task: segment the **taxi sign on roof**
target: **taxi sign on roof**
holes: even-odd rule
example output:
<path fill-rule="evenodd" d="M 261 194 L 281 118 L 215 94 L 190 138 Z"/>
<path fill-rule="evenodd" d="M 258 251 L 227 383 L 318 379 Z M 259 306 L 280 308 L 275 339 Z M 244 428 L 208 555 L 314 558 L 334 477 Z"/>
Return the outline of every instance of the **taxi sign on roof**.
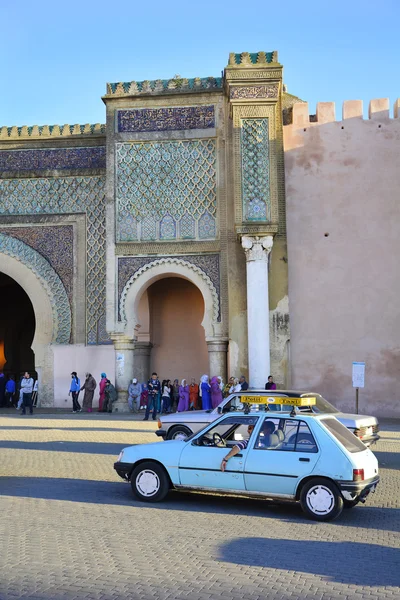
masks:
<path fill-rule="evenodd" d="M 268 396 L 259 396 L 254 395 L 250 396 L 241 396 L 240 399 L 243 404 L 284 404 L 292 406 L 308 406 L 316 404 L 316 398 L 307 396 L 308 397 L 292 397 L 274 396 L 276 397 Z"/>

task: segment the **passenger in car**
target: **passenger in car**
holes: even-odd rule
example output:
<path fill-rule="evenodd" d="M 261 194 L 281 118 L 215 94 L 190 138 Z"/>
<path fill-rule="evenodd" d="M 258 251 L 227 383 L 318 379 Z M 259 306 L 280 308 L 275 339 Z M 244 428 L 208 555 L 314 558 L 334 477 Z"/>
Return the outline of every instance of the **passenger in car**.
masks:
<path fill-rule="evenodd" d="M 279 444 L 279 436 L 275 432 L 275 425 L 271 420 L 266 420 L 263 424 L 259 435 L 257 443 L 257 447 L 262 448 L 273 447 Z"/>
<path fill-rule="evenodd" d="M 237 454 L 242 450 L 246 449 L 248 445 L 250 437 L 254 429 L 254 425 L 248 425 L 247 431 L 249 435 L 248 439 L 237 442 L 236 444 L 230 451 L 222 460 L 220 467 L 221 471 L 225 471 L 227 463 L 229 459 Z"/>

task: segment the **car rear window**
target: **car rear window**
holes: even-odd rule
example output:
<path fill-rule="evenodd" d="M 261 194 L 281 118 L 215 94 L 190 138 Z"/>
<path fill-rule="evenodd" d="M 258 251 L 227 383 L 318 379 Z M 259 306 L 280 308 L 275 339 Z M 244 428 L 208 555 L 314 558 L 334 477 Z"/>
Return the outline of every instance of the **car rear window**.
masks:
<path fill-rule="evenodd" d="M 341 423 L 337 419 L 331 418 L 321 419 L 321 422 L 330 432 L 348 451 L 353 453 L 360 452 L 366 450 L 365 445 L 352 433 Z"/>

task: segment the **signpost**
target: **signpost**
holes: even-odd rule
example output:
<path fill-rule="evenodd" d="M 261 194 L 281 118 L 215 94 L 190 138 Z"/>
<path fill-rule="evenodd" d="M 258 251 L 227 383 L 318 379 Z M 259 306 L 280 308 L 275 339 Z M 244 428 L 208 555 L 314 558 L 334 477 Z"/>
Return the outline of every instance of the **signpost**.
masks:
<path fill-rule="evenodd" d="M 353 386 L 356 390 L 356 414 L 360 413 L 359 412 L 359 388 L 364 388 L 365 382 L 365 362 L 352 362 L 352 380 Z"/>

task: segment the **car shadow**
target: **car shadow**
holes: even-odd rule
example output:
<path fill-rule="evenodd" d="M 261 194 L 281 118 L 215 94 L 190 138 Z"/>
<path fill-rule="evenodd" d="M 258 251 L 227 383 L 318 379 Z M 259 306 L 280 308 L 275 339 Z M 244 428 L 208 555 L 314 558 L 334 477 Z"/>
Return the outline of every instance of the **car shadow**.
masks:
<path fill-rule="evenodd" d="M 4 496 L 27 497 L 42 499 L 110 505 L 134 506 L 138 508 L 150 508 L 163 511 L 181 511 L 197 513 L 238 515 L 271 518 L 275 518 L 292 523 L 306 523 L 311 527 L 319 527 L 321 523 L 309 520 L 298 505 L 293 503 L 195 493 L 181 492 L 171 492 L 161 503 L 145 503 L 137 501 L 132 493 L 130 484 L 121 480 L 115 481 L 105 481 L 58 478 L 32 477 L 28 478 L 22 477 L 2 476 L 0 480 L 0 488 Z M 328 525 L 386 530 L 395 532 L 400 530 L 400 509 L 363 506 L 344 511 L 340 517 Z"/>
<path fill-rule="evenodd" d="M 29 442 L 6 440 L 0 441 L 0 449 L 27 450 L 33 450 L 49 452 L 65 452 L 100 455 L 108 455 L 117 457 L 124 447 L 137 445 L 130 443 L 118 443 L 96 442 L 84 442 L 80 441 L 76 442 L 67 441 Z"/>
<path fill-rule="evenodd" d="M 219 549 L 219 559 L 229 563 L 275 569 L 296 573 L 301 572 L 320 576 L 326 578 L 330 581 L 349 585 L 374 586 L 400 586 L 400 578 L 398 566 L 400 553 L 398 549 L 373 544 L 353 542 L 343 542 L 281 539 L 264 537 L 260 538 L 247 538 L 243 537 L 227 542 L 221 545 Z M 352 560 L 345 560 L 350 556 Z"/>
<path fill-rule="evenodd" d="M 115 427 L 61 427 L 55 426 L 51 427 L 29 426 L 8 426 L 0 425 L 0 430 L 19 430 L 26 431 L 37 430 L 72 431 L 87 431 L 91 432 L 93 431 L 106 432 L 108 431 L 113 432 L 152 433 L 152 430 L 140 429 L 119 428 Z"/>
<path fill-rule="evenodd" d="M 399 454 L 396 452 L 387 452 L 374 451 L 374 455 L 376 456 L 380 468 L 400 470 L 400 465 Z"/>

